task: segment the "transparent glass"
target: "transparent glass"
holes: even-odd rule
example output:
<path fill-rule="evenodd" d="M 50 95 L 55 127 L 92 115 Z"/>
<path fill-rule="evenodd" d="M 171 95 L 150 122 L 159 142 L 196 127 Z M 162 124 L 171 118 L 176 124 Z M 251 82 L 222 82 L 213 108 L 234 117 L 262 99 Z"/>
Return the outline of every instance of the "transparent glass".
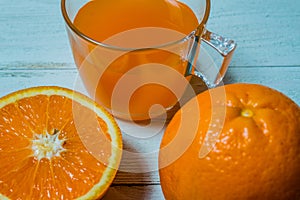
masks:
<path fill-rule="evenodd" d="M 176 10 L 178 5 L 182 5 L 192 11 L 197 21 L 194 27 L 188 32 L 183 32 L 170 28 L 153 25 L 134 27 L 112 35 L 104 40 L 100 40 L 81 30 L 74 22 L 78 13 L 87 4 L 92 1 L 84 0 L 62 0 L 61 3 L 63 16 L 65 20 L 68 34 L 75 62 L 82 80 L 91 97 L 106 108 L 114 115 L 123 119 L 136 120 L 144 120 L 159 116 L 172 107 L 179 101 L 187 89 L 191 75 L 195 75 L 201 78 L 208 87 L 215 87 L 220 83 L 226 72 L 236 46 L 233 41 L 211 32 L 205 28 L 210 13 L 210 0 L 184 0 L 180 1 L 172 0 L 127 0 L 141 4 L 140 9 L 144 9 L 151 2 L 157 3 L 161 2 L 164 7 L 171 6 L 174 10 L 168 10 L 167 16 L 176 24 Z M 214 50 L 223 58 L 219 66 L 208 62 L 207 54 L 203 53 L 202 42 Z M 114 19 L 103 14 L 103 23 L 98 32 L 104 32 L 111 27 L 123 25 L 113 23 Z M 108 0 L 109 4 L 113 5 L 108 12 L 114 12 L 114 8 L 119 6 L 121 0 Z M 124 17 L 132 14 L 124 8 Z M 158 10 L 153 9 L 153 16 L 160 14 Z M 146 16 L 140 16 L 142 20 Z M 104 0 L 93 0 L 99 2 Z M 150 7 L 148 11 L 152 14 Z"/>

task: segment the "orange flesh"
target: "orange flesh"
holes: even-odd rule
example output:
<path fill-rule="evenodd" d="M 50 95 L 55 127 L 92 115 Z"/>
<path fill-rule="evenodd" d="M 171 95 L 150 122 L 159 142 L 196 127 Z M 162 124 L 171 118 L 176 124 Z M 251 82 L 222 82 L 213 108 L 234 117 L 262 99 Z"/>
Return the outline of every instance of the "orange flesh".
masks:
<path fill-rule="evenodd" d="M 0 109 L 0 158 L 1 162 L 0 169 L 0 193 L 12 199 L 73 199 L 81 196 L 87 193 L 100 179 L 106 167 L 103 163 L 107 163 L 111 153 L 111 147 L 104 140 L 112 140 L 107 133 L 107 125 L 89 109 L 76 102 L 61 96 L 55 96 L 37 95 L 39 96 L 25 98 L 13 103 L 7 105 Z M 66 139 L 62 147 L 66 150 L 57 155 L 50 158 L 45 158 L 38 159 L 32 150 L 34 135 L 47 133 L 52 135 L 59 131 L 59 140 Z M 100 147 L 104 153 L 100 161 L 91 155 L 85 147 L 78 134 L 81 129 L 80 127 L 84 127 L 86 132 L 83 138 L 87 135 L 91 136 L 95 134 L 102 135 L 102 141 L 104 145 Z M 99 125 L 98 127 L 90 126 L 89 118 L 80 117 L 79 121 L 76 117 L 76 113 L 82 116 L 89 116 L 96 117 Z"/>
<path fill-rule="evenodd" d="M 155 83 L 149 81 L 146 85 L 141 84 L 139 88 L 133 92 L 129 104 L 126 98 L 118 98 L 116 104 L 112 105 L 113 97 L 113 93 L 119 93 L 132 86 L 128 83 L 123 83 L 119 90 L 114 90 L 116 85 L 121 79 L 122 76 L 136 67 L 146 68 L 143 64 L 155 63 L 173 68 L 175 73 L 184 75 L 187 65 L 186 54 L 182 53 L 183 49 L 187 49 L 187 42 L 178 45 L 176 50 L 172 49 L 155 49 L 144 51 L 131 51 L 119 56 L 116 58 L 110 58 L 118 52 L 109 51 L 105 48 L 99 48 L 95 50 L 95 45 L 86 42 L 82 40 L 71 40 L 75 62 L 80 69 L 81 77 L 85 85 L 91 96 L 95 97 L 96 101 L 111 110 L 115 111 L 116 115 L 123 118 L 130 116 L 136 120 L 148 119 L 148 112 L 152 105 L 159 104 L 166 108 L 173 106 L 178 100 L 178 95 L 173 94 L 173 89 L 178 87 L 179 81 L 177 77 L 173 75 L 167 75 L 157 78 L 157 75 L 164 75 L 164 68 L 152 70 L 155 73 L 131 74 L 130 80 L 138 84 L 140 80 L 153 79 Z M 94 40 L 117 46 L 133 48 L 154 46 L 176 41 L 191 33 L 198 26 L 198 21 L 192 10 L 184 4 L 173 0 L 152 0 L 140 2 L 140 0 L 117 0 L 111 1 L 95 0 L 89 2 L 80 9 L 75 18 L 74 24 L 80 31 Z M 149 29 L 139 32 L 135 30 L 143 27 L 158 27 L 158 29 Z M 167 77 L 171 86 L 165 87 L 162 84 Z M 92 50 L 94 54 L 88 61 L 84 61 Z M 183 94 L 184 87 L 181 92 Z"/>

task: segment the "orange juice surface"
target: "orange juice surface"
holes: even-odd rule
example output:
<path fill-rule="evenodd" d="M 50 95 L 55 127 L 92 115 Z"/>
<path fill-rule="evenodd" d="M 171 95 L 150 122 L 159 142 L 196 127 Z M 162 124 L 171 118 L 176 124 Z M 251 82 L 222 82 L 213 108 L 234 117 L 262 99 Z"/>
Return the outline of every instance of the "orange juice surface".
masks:
<path fill-rule="evenodd" d="M 178 88 L 179 80 L 177 74 L 184 75 L 187 63 L 188 42 L 181 42 L 175 45 L 160 46 L 166 44 L 178 41 L 195 30 L 198 24 L 198 20 L 190 8 L 184 4 L 173 0 L 93 0 L 84 5 L 77 14 L 74 20 L 74 24 L 78 29 L 82 33 L 95 41 L 118 48 L 108 48 L 90 43 L 81 39 L 71 39 L 72 48 L 75 60 L 84 83 L 90 94 L 100 103 L 112 111 L 115 115 L 125 118 L 131 117 L 136 120 L 148 119 L 148 111 L 153 105 L 158 104 L 166 108 L 173 106 L 180 97 L 174 90 Z M 168 71 L 166 68 L 173 69 Z M 152 48 L 156 46 L 161 48 Z M 180 87 L 184 88 L 182 83 Z"/>

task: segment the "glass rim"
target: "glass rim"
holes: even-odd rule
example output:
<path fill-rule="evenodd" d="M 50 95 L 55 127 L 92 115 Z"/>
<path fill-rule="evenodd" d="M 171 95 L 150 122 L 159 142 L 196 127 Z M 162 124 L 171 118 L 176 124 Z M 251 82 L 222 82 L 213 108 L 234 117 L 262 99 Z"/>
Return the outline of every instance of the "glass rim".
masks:
<path fill-rule="evenodd" d="M 112 45 L 101 42 L 98 41 L 88 36 L 79 30 L 73 23 L 70 18 L 66 9 L 66 1 L 68 0 L 61 0 L 61 11 L 65 22 L 68 27 L 69 28 L 78 36 L 82 39 L 87 41 L 95 45 L 111 49 L 123 51 L 133 51 L 140 50 L 153 49 L 157 49 L 165 47 L 170 46 L 183 42 L 187 40 L 191 37 L 196 34 L 199 34 L 197 30 L 201 29 L 201 27 L 204 27 L 208 20 L 210 12 L 210 0 L 205 0 L 206 4 L 206 6 L 204 16 L 202 20 L 195 29 L 181 39 L 172 41 L 173 42 L 164 43 L 159 45 L 147 47 L 137 48 L 131 48 Z"/>

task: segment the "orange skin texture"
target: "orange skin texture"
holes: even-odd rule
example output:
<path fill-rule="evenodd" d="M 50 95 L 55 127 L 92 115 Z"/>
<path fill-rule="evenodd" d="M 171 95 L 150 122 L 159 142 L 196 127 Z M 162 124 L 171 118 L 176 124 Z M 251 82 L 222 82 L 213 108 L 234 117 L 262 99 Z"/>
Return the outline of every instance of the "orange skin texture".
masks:
<path fill-rule="evenodd" d="M 261 85 L 239 83 L 224 86 L 226 96 L 225 101 L 216 103 L 214 109 L 218 111 L 218 107 L 225 107 L 224 124 L 220 129 L 216 142 L 212 149 L 207 155 L 200 158 L 199 153 L 209 128 L 212 117 L 212 103 L 210 93 L 216 89 L 202 93 L 186 104 L 172 119 L 166 130 L 161 143 L 159 158 L 161 186 L 166 199 L 217 199 L 300 199 L 300 107 L 282 93 Z M 191 130 L 183 133 L 187 138 L 192 138 L 191 143 L 173 162 L 167 163 L 182 144 L 171 142 L 181 134 L 179 130 L 183 114 L 190 116 L 200 116 L 197 125 L 197 130 L 195 136 L 190 136 Z M 200 112 L 193 108 L 193 102 L 198 104 Z"/>

